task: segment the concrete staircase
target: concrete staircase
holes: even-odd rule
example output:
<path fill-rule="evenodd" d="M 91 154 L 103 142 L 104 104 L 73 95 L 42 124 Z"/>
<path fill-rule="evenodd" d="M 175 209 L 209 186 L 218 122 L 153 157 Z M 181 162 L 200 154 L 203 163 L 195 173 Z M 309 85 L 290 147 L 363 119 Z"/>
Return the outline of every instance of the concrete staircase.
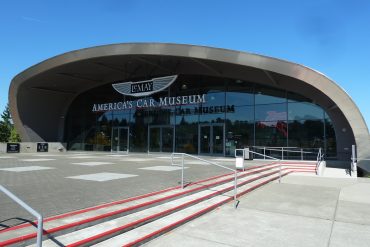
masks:
<path fill-rule="evenodd" d="M 189 184 L 183 189 L 179 186 L 139 196 L 105 204 L 56 216 L 44 219 L 44 238 L 43 246 L 133 246 L 142 244 L 160 235 L 220 206 L 233 200 L 234 174 L 229 173 Z M 283 163 L 280 175 L 279 164 L 272 163 L 263 165 L 252 167 L 238 173 L 238 185 L 237 196 L 239 197 L 252 191 L 274 180 L 293 172 L 304 172 L 315 173 L 316 163 Z M 34 246 L 36 235 L 36 222 L 11 227 L 0 231 L 0 246 Z"/>

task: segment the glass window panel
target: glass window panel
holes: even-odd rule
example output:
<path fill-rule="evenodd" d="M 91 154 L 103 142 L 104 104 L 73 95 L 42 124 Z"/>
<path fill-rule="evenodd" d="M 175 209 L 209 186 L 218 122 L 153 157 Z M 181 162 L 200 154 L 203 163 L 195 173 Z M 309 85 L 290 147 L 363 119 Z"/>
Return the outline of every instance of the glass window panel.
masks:
<path fill-rule="evenodd" d="M 226 156 L 233 156 L 236 149 L 254 145 L 254 106 L 243 106 L 241 107 L 235 107 L 235 112 L 226 114 L 226 132 L 225 151 Z"/>
<path fill-rule="evenodd" d="M 226 95 L 226 104 L 229 105 L 233 105 L 237 106 L 242 105 L 253 105 L 254 103 L 254 95 L 253 93 L 243 92 L 227 92 Z"/>
<path fill-rule="evenodd" d="M 185 105 L 181 106 L 176 107 L 175 112 L 175 120 L 176 124 L 181 124 L 179 123 L 185 124 L 198 123 L 199 119 L 199 109 L 201 109 L 197 106 Z"/>
<path fill-rule="evenodd" d="M 175 112 L 175 108 L 154 108 L 149 111 L 147 111 L 148 117 L 148 121 L 147 121 L 149 125 L 173 125 L 174 123 L 175 118 L 174 114 Z"/>
<path fill-rule="evenodd" d="M 281 103 L 286 102 L 286 93 L 285 91 L 272 88 L 264 87 L 260 86 L 256 86 L 255 91 L 255 104 L 262 104 Z"/>
<path fill-rule="evenodd" d="M 213 128 L 209 125 L 205 125 L 207 126 L 200 126 L 200 153 L 205 154 L 210 154 L 211 152 L 211 128 Z"/>
<path fill-rule="evenodd" d="M 228 82 L 226 96 L 226 104 L 229 105 L 237 105 L 235 106 L 244 105 L 253 105 L 254 103 L 254 84 L 249 82 L 245 82 L 241 80 L 229 80 Z"/>
<path fill-rule="evenodd" d="M 324 112 L 321 107 L 311 103 L 289 103 L 288 106 L 288 120 L 293 120 L 314 119 L 323 119 L 324 116 Z"/>
<path fill-rule="evenodd" d="M 287 125 L 286 121 L 274 121 L 270 122 L 264 121 L 262 122 L 256 122 L 255 127 L 255 146 L 259 146 L 282 147 L 287 145 Z"/>
<path fill-rule="evenodd" d="M 130 147 L 130 151 L 135 152 L 146 152 L 147 150 L 147 130 L 148 126 L 147 122 L 146 111 L 142 109 L 136 109 L 133 114 L 132 119 L 131 117 L 130 132 L 129 139 Z"/>
<path fill-rule="evenodd" d="M 222 155 L 224 152 L 224 125 L 213 125 L 212 128 L 212 153 L 215 154 Z"/>
<path fill-rule="evenodd" d="M 152 152 L 160 152 L 161 150 L 160 151 L 161 144 L 160 139 L 161 141 L 160 132 L 161 131 L 160 127 L 150 127 L 149 130 L 149 141 L 150 139 L 149 147 L 149 151 Z"/>
<path fill-rule="evenodd" d="M 268 121 L 287 120 L 287 105 L 285 104 L 269 104 L 267 105 L 256 105 L 255 108 L 255 117 L 256 121 Z"/>
<path fill-rule="evenodd" d="M 199 122 L 202 123 L 223 123 L 225 118 L 225 114 L 202 114 L 200 115 L 199 116 Z"/>
<path fill-rule="evenodd" d="M 160 151 L 165 152 L 173 152 L 173 142 L 174 128 L 172 127 L 162 127 L 162 150 Z"/>
<path fill-rule="evenodd" d="M 103 114 L 98 118 L 97 128 L 97 132 L 96 130 L 94 138 L 95 141 L 90 144 L 93 144 L 93 150 L 102 151 L 110 151 L 111 149 L 111 141 L 112 121 L 112 114 L 111 112 L 107 112 Z"/>
<path fill-rule="evenodd" d="M 225 104 L 225 93 L 223 92 L 219 92 L 217 93 L 207 93 L 205 97 L 206 101 L 206 102 L 201 105 L 203 106 L 224 106 Z"/>
<path fill-rule="evenodd" d="M 190 123 L 183 119 L 184 121 L 179 122 L 176 126 L 176 151 L 178 152 L 193 153 L 198 153 L 198 123 Z"/>
<path fill-rule="evenodd" d="M 113 115 L 113 118 L 112 123 L 113 127 L 124 126 L 128 126 L 130 122 L 130 115 L 128 114 L 121 114 L 117 115 Z"/>
<path fill-rule="evenodd" d="M 332 158 L 336 157 L 337 153 L 336 144 L 336 139 L 335 130 L 332 122 L 328 116 L 325 120 L 325 128 L 326 142 L 325 153 L 328 158 Z M 325 115 L 327 115 L 326 113 Z"/>
<path fill-rule="evenodd" d="M 252 106 L 235 106 L 235 107 L 231 109 L 234 109 L 234 111 L 228 111 L 226 114 L 226 121 L 232 121 L 230 122 L 239 121 L 246 121 L 253 122 L 254 120 L 254 107 Z"/>
<path fill-rule="evenodd" d="M 289 133 L 289 146 L 293 147 L 314 148 L 324 148 L 324 124 L 322 120 L 302 120 L 300 121 L 289 121 L 289 127 L 288 125 Z"/>

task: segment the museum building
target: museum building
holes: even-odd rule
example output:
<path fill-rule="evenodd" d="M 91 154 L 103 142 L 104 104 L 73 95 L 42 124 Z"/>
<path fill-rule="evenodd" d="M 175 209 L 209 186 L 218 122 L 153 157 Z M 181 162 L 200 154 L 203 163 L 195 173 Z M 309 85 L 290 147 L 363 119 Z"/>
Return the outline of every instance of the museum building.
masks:
<path fill-rule="evenodd" d="M 58 142 L 65 143 L 67 150 L 80 150 L 124 152 L 182 152 L 202 155 L 233 156 L 235 149 L 254 146 L 314 149 L 322 148 L 327 158 L 341 160 L 349 160 L 351 155 L 351 145 L 356 145 L 359 158 L 368 158 L 369 133 L 365 122 L 357 107 L 345 91 L 323 74 L 301 65 L 270 57 L 230 50 L 190 45 L 155 43 L 129 43 L 100 46 L 73 51 L 51 58 L 33 66 L 19 74 L 12 81 L 9 92 L 10 109 L 16 126 L 24 141 L 35 142 Z"/>

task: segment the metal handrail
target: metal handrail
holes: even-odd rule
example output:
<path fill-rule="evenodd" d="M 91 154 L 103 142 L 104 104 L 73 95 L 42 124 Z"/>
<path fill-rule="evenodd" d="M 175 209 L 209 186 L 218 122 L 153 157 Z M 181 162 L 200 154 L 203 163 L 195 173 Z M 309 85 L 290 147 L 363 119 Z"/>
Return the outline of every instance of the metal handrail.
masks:
<path fill-rule="evenodd" d="M 181 164 L 182 169 L 181 170 L 181 188 L 184 189 L 184 156 L 185 156 L 199 160 L 203 162 L 217 166 L 231 171 L 234 172 L 234 207 L 237 208 L 237 170 L 221 165 L 217 163 L 213 162 L 185 153 L 173 153 L 171 154 L 171 158 L 172 166 L 174 163 L 174 156 L 177 155 L 181 155 L 182 159 Z"/>
<path fill-rule="evenodd" d="M 266 151 L 272 151 L 281 152 L 281 157 L 283 161 L 284 157 L 284 152 L 291 153 L 300 153 L 301 155 L 301 160 L 303 160 L 303 154 L 314 154 L 317 152 L 302 151 L 305 149 L 315 149 L 313 148 L 308 148 L 290 147 L 273 147 L 255 146 L 251 146 L 251 148 L 263 150 L 264 156 L 266 153 Z M 301 149 L 299 150 L 288 150 L 290 149 Z"/>
<path fill-rule="evenodd" d="M 278 161 L 279 165 L 279 183 L 281 183 L 281 176 L 282 164 L 281 159 L 278 159 L 274 157 L 263 154 L 249 150 L 250 149 L 235 149 L 235 157 L 237 157 L 236 153 L 238 152 L 236 151 L 242 151 L 243 153 L 243 161 L 245 158 L 245 153 L 246 151 L 250 153 L 259 155 L 264 156 L 265 159 L 266 157 L 270 159 Z"/>
<path fill-rule="evenodd" d="M 352 145 L 351 163 L 351 171 L 356 172 L 357 170 L 357 160 L 358 162 L 357 158 L 356 145 Z"/>
<path fill-rule="evenodd" d="M 1 191 L 18 204 L 26 210 L 37 218 L 37 226 L 38 224 L 37 233 L 37 239 L 36 243 L 37 247 L 42 247 L 42 243 L 43 227 L 43 216 L 28 205 L 15 195 L 11 192 L 1 185 L 0 186 L 0 191 Z"/>
<path fill-rule="evenodd" d="M 320 148 L 318 153 L 317 156 L 316 170 L 316 174 L 319 175 L 319 167 L 320 163 L 325 159 L 323 159 L 324 157 L 324 153 L 323 153 L 321 148 Z"/>

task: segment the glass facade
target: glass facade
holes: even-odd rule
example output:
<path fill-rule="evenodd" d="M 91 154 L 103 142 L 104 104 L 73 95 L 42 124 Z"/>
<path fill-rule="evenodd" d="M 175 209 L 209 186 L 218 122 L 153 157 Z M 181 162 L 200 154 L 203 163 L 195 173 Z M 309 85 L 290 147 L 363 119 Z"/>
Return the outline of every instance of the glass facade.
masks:
<path fill-rule="evenodd" d="M 145 97 L 125 96 L 115 91 L 110 84 L 95 88 L 78 96 L 70 107 L 66 120 L 65 139 L 69 150 L 124 151 L 137 152 L 183 152 L 197 154 L 207 154 L 223 156 L 232 156 L 235 149 L 250 146 L 313 148 L 323 148 L 328 156 L 336 157 L 336 141 L 334 128 L 330 119 L 323 109 L 303 96 L 283 90 L 243 81 L 225 78 L 194 75 L 179 75 L 175 82 L 169 87 L 164 90 Z M 131 81 L 141 81 L 149 78 L 136 78 Z"/>

